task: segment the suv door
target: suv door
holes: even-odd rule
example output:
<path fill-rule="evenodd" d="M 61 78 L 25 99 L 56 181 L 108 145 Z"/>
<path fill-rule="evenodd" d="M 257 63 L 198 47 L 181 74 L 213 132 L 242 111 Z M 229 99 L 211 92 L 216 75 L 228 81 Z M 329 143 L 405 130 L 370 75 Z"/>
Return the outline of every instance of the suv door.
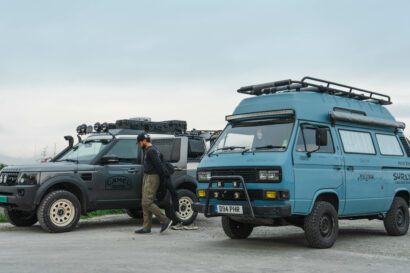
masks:
<path fill-rule="evenodd" d="M 295 197 L 294 212 L 298 213 L 308 213 L 314 197 L 317 192 L 323 189 L 333 189 L 343 195 L 343 174 L 341 152 L 338 146 L 334 145 L 332 129 L 326 125 L 322 125 L 317 123 L 309 123 L 300 123 L 296 140 L 296 145 L 293 153 L 294 163 L 295 187 Z M 318 147 L 316 144 L 316 140 L 315 136 L 316 128 L 324 128 L 327 132 L 327 145 Z M 306 149 L 309 151 L 318 150 L 310 154 L 309 158 Z M 343 207 L 341 203 L 339 207 Z"/>
<path fill-rule="evenodd" d="M 142 175 L 142 167 L 141 163 L 140 149 L 136 143 L 136 139 L 118 139 L 116 143 L 109 149 L 106 155 L 114 155 L 119 158 L 119 162 L 105 164 L 96 166 L 96 176 L 95 199 L 100 207 L 115 208 L 120 208 L 135 207 L 137 201 L 141 199 Z"/>
<path fill-rule="evenodd" d="M 187 150 L 187 137 L 175 137 L 173 138 L 164 138 L 152 139 L 152 143 L 161 153 L 166 161 L 170 162 L 175 168 L 175 172 L 171 178 L 173 182 L 178 178 L 186 174 Z"/>

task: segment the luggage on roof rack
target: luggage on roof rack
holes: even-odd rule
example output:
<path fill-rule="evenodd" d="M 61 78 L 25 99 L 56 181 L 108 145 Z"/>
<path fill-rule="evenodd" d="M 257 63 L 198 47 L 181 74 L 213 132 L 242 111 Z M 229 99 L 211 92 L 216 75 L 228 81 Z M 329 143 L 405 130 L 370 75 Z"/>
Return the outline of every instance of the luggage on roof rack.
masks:
<path fill-rule="evenodd" d="M 261 95 L 268 94 L 292 92 L 298 92 L 307 91 L 325 93 L 331 95 L 350 98 L 382 105 L 387 105 L 392 104 L 390 97 L 386 95 L 375 92 L 362 89 L 346 85 L 324 80 L 311 77 L 304 77 L 301 81 L 285 80 L 261 84 L 242 87 L 236 91 L 240 93 L 259 96 Z"/>
<path fill-rule="evenodd" d="M 186 121 L 174 120 L 158 122 L 155 122 L 143 120 L 123 119 L 125 120 L 116 120 L 116 129 L 126 129 L 143 130 L 149 133 L 170 134 L 184 134 L 187 129 L 187 125 Z"/>

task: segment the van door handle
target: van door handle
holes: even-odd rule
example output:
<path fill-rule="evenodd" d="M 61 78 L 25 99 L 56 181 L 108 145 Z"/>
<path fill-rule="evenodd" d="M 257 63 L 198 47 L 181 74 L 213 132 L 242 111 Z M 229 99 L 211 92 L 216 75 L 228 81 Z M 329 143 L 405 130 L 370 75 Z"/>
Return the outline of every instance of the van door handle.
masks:
<path fill-rule="evenodd" d="M 341 170 L 343 168 L 340 166 L 334 166 L 333 169 L 337 170 Z"/>
<path fill-rule="evenodd" d="M 349 166 L 345 168 L 347 169 L 345 170 L 350 171 L 354 171 L 354 167 L 353 166 Z"/>
<path fill-rule="evenodd" d="M 137 172 L 136 168 L 130 168 L 129 170 L 128 168 L 128 173 L 136 173 Z"/>

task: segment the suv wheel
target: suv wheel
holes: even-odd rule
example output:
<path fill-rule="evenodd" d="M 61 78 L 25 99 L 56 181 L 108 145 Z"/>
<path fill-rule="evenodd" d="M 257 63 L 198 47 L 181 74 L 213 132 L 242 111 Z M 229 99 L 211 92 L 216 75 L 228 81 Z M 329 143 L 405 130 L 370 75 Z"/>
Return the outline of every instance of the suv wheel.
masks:
<path fill-rule="evenodd" d="M 132 218 L 137 219 L 141 219 L 143 218 L 143 214 L 142 210 L 138 209 L 126 209 L 126 213 Z"/>
<path fill-rule="evenodd" d="M 77 224 L 80 218 L 80 210 L 81 206 L 79 201 L 77 197 L 70 192 L 62 190 L 58 190 L 50 193 L 45 196 L 38 207 L 37 214 L 38 219 L 41 226 L 46 231 L 55 233 L 71 231 Z"/>
<path fill-rule="evenodd" d="M 384 220 L 384 225 L 386 230 L 388 234 L 395 236 L 400 236 L 406 234 L 409 228 L 409 209 L 408 204 L 403 198 L 399 197 L 394 197 L 390 210 L 388 211 L 385 219 Z"/>
<path fill-rule="evenodd" d="M 322 201 L 318 201 L 314 206 L 311 213 L 305 219 L 304 224 L 305 236 L 310 246 L 314 248 L 328 248 L 332 247 L 336 240 L 338 236 L 338 232 L 339 228 L 338 223 L 338 215 L 333 205 L 328 202 Z"/>
<path fill-rule="evenodd" d="M 34 225 L 37 221 L 37 216 L 35 211 L 31 212 L 22 211 L 16 210 L 11 210 L 5 209 L 4 211 L 6 219 L 8 220 L 8 222 L 15 226 L 19 226 L 23 227 L 30 226 Z"/>
<path fill-rule="evenodd" d="M 224 231 L 226 235 L 232 239 L 243 239 L 247 238 L 251 234 L 253 230 L 253 226 L 249 224 L 242 223 L 234 221 L 227 216 L 222 216 L 222 226 Z"/>
<path fill-rule="evenodd" d="M 176 213 L 172 206 L 166 209 L 166 214 L 168 218 L 172 219 L 174 223 L 180 223 L 184 225 L 191 225 L 199 213 L 193 210 L 192 205 L 194 202 L 198 202 L 198 199 L 194 193 L 189 190 L 185 189 L 180 189 L 176 191 L 179 205 L 179 211 Z"/>

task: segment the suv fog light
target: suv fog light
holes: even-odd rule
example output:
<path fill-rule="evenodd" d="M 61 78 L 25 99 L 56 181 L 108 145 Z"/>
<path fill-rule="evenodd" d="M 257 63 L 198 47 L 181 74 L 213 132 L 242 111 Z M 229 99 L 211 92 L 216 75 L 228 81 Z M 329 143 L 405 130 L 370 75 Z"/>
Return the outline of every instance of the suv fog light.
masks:
<path fill-rule="evenodd" d="M 275 191 L 267 191 L 265 192 L 266 198 L 271 199 L 276 199 L 277 197 L 277 192 Z"/>
<path fill-rule="evenodd" d="M 200 198 L 205 198 L 206 196 L 206 191 L 204 190 L 198 190 L 197 192 L 197 196 Z"/>

